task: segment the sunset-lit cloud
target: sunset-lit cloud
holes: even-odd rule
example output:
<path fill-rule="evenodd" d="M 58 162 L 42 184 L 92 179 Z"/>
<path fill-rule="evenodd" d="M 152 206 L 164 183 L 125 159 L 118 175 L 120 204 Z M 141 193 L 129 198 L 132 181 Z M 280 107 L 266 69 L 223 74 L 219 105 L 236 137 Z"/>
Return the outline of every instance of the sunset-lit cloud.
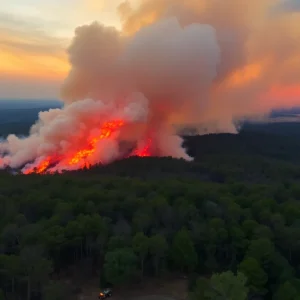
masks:
<path fill-rule="evenodd" d="M 40 30 L 31 23 L 19 20 L 14 20 L 12 16 L 1 14 L 0 19 L 0 75 L 1 79 L 0 84 L 0 97 L 14 97 L 20 94 L 20 90 L 25 92 L 24 98 L 28 95 L 27 89 L 23 87 L 29 86 L 35 90 L 35 83 L 42 82 L 46 87 L 52 85 L 50 82 L 57 81 L 62 80 L 67 73 L 69 67 L 64 49 L 68 43 L 62 39 L 57 38 Z M 58 87 L 53 91 L 52 95 L 57 95 Z"/>
<path fill-rule="evenodd" d="M 90 23 L 96 20 L 108 26 L 113 26 L 122 31 L 124 35 L 132 35 L 142 27 L 152 23 L 161 18 L 176 12 L 179 6 L 187 8 L 186 12 L 181 13 L 182 23 L 193 20 L 197 22 L 210 23 L 218 29 L 225 27 L 229 31 L 234 29 L 240 40 L 236 47 L 247 47 L 242 51 L 236 49 L 235 54 L 227 53 L 221 69 L 220 78 L 217 85 L 220 92 L 225 86 L 232 85 L 239 86 L 251 82 L 255 83 L 270 82 L 274 85 L 293 86 L 288 92 L 294 91 L 299 80 L 300 60 L 299 56 L 300 46 L 300 28 L 299 24 L 300 12 L 300 0 L 229 1 L 220 3 L 218 7 L 212 3 L 216 1 L 196 0 L 54 0 L 50 1 L 42 0 L 1 0 L 0 12 L 0 97 L 13 97 L 23 91 L 26 98 L 30 89 L 36 85 L 45 87 L 45 93 L 58 96 L 61 83 L 67 75 L 70 68 L 66 51 L 77 26 Z M 232 59 L 236 65 L 228 71 L 226 65 L 232 66 Z M 30 95 L 43 96 L 33 90 Z M 278 12 L 272 17 L 272 11 Z"/>
<path fill-rule="evenodd" d="M 69 65 L 66 51 L 76 27 L 83 24 L 89 23 L 97 19 L 102 22 L 115 27 L 120 26 L 116 8 L 121 1 L 109 0 L 56 0 L 52 1 L 34 0 L 1 0 L 0 10 L 0 98 L 7 97 L 21 97 L 24 90 L 24 97 L 30 96 L 43 97 L 43 93 L 36 93 L 41 88 L 34 88 L 35 86 L 44 87 L 46 95 L 58 97 L 61 83 L 66 76 L 69 70 Z M 29 92 L 33 87 L 33 91 Z"/>
<path fill-rule="evenodd" d="M 10 15 L 6 15 L 2 13 L 0 16 L 0 21 L 1 25 L 0 30 L 0 34 L 1 38 L 0 43 L 0 73 L 11 74 L 44 77 L 51 77 L 65 74 L 68 70 L 66 61 L 66 57 L 64 49 L 69 41 L 59 38 L 58 38 L 46 33 L 39 29 L 35 23 L 28 23 L 22 20 L 14 19 L 14 16 Z M 46 72 L 43 73 L 43 68 Z"/>

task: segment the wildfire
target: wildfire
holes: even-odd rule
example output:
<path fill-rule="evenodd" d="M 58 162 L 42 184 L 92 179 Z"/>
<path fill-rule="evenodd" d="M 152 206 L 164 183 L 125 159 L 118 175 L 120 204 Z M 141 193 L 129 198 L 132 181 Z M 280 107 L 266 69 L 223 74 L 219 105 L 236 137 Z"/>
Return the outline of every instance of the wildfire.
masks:
<path fill-rule="evenodd" d="M 27 174 L 37 173 L 39 174 L 51 172 L 47 169 L 51 166 L 50 165 L 58 161 L 65 162 L 67 166 L 79 165 L 81 167 L 87 166 L 89 168 L 90 164 L 87 159 L 96 151 L 97 143 L 101 140 L 110 138 L 112 134 L 118 130 L 124 125 L 124 121 L 120 120 L 116 120 L 104 123 L 100 131 L 100 135 L 89 140 L 86 147 L 77 151 L 77 152 L 71 154 L 67 153 L 58 157 L 57 155 L 49 156 L 43 160 L 37 165 L 33 167 L 27 169 L 22 173 Z"/>
<path fill-rule="evenodd" d="M 87 158 L 95 152 L 95 149 L 93 148 L 91 149 L 86 149 L 78 151 L 72 158 L 68 160 L 68 164 L 70 165 L 74 165 L 77 164 L 83 160 Z"/>
<path fill-rule="evenodd" d="M 124 121 L 118 120 L 116 121 L 106 122 L 101 129 L 101 133 L 99 136 L 94 138 L 90 140 L 88 148 L 86 149 L 79 150 L 72 158 L 68 160 L 68 164 L 70 165 L 74 165 L 80 163 L 84 165 L 87 165 L 85 161 L 85 160 L 93 154 L 96 150 L 96 146 L 97 144 L 100 140 L 109 138 L 112 134 L 114 132 L 119 129 L 124 125 Z"/>
<path fill-rule="evenodd" d="M 23 172 L 26 175 L 30 174 L 35 173 L 39 174 L 44 173 L 49 166 L 51 161 L 51 157 L 47 157 L 47 158 L 41 161 L 38 165 L 38 166 L 31 168 L 28 169 Z"/>

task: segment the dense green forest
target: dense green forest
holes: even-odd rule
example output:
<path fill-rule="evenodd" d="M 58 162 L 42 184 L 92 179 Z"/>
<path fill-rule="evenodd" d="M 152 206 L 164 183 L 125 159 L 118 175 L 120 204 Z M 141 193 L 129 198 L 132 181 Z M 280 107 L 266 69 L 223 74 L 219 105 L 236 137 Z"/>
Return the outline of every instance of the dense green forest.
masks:
<path fill-rule="evenodd" d="M 185 145 L 195 160 L 191 162 L 169 158 L 132 158 L 121 160 L 107 166 L 58 175 L 12 175 L 5 171 L 0 174 L 0 299 L 63 300 L 74 299 L 73 291 L 61 279 L 69 268 L 80 266 L 80 271 L 85 278 L 98 277 L 100 286 L 123 286 L 150 276 L 159 277 L 167 273 L 186 274 L 189 280 L 190 299 L 229 299 L 233 300 L 260 299 L 299 300 L 300 288 L 300 142 L 295 138 L 262 132 L 243 132 L 238 135 L 225 134 L 189 137 L 185 138 Z"/>

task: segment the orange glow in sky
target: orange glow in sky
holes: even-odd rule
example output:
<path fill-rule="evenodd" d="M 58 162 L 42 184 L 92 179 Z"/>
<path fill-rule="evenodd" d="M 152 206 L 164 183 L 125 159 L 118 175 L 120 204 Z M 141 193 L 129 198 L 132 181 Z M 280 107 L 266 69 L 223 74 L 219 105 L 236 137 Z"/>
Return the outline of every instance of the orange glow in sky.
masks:
<path fill-rule="evenodd" d="M 35 55 L 30 55 L 26 53 L 19 52 L 15 52 L 4 51 L 0 49 L 0 74 L 14 75 L 24 77 L 30 77 L 35 78 L 37 77 L 47 79 L 63 79 L 66 75 L 69 69 L 69 65 L 65 57 L 57 57 L 43 54 Z"/>
<path fill-rule="evenodd" d="M 67 56 L 66 50 L 74 33 L 76 27 L 96 20 L 100 20 L 105 24 L 112 26 L 120 27 L 120 23 L 118 18 L 117 7 L 123 0 L 54 0 L 50 1 L 44 0 L 1 0 L 0 13 L 0 98 L 19 98 L 19 96 L 24 94 L 24 98 L 31 97 L 41 98 L 42 97 L 59 97 L 58 93 L 61 83 L 67 75 L 70 68 Z M 37 80 L 39 83 L 39 88 L 35 93 L 33 89 Z M 45 90 L 45 95 L 40 95 L 40 90 Z"/>
<path fill-rule="evenodd" d="M 257 79 L 261 75 L 263 67 L 262 64 L 257 63 L 253 63 L 253 64 L 246 65 L 246 66 L 234 72 L 227 80 L 228 84 L 231 85 L 235 86 L 242 85 L 249 82 L 249 81 Z"/>
<path fill-rule="evenodd" d="M 21 89 L 27 86 L 24 90 L 24 99 L 28 96 L 27 92 L 31 90 L 30 95 L 36 93 L 36 97 L 49 97 L 48 93 L 53 87 L 54 81 L 58 92 L 61 83 L 67 75 L 70 68 L 66 51 L 76 27 L 97 20 L 109 26 L 113 26 L 127 34 L 132 34 L 142 27 L 152 23 L 161 17 L 166 8 L 166 3 L 187 3 L 199 11 L 203 10 L 205 0 L 127 0 L 54 0 L 50 1 L 44 0 L 1 0 L 0 15 L 0 98 L 13 97 L 22 93 Z M 274 19 L 268 18 L 268 14 L 262 14 L 259 8 L 255 9 L 259 0 L 247 3 L 249 10 L 249 15 L 253 11 L 254 15 L 250 18 L 246 12 L 239 13 L 235 26 L 239 27 L 238 22 L 248 24 L 251 32 L 252 26 L 254 41 L 248 45 L 255 52 L 266 52 L 263 56 L 258 55 L 254 60 L 247 60 L 248 64 L 243 67 L 239 66 L 222 81 L 228 87 L 242 86 L 263 77 L 267 68 L 271 69 L 278 61 L 281 69 L 275 70 L 270 75 L 284 72 L 288 74 L 294 72 L 290 77 L 297 76 L 296 72 L 300 67 L 299 56 L 293 54 L 297 52 L 294 41 L 299 40 L 299 13 L 291 13 L 278 19 L 278 24 Z M 277 45 L 272 42 L 272 35 L 274 31 L 279 37 L 287 33 L 289 39 L 285 38 L 288 44 Z M 273 52 L 283 53 L 281 57 L 277 58 L 270 64 L 260 61 L 264 57 L 271 58 Z M 298 93 L 298 87 L 293 87 L 293 93 L 286 89 L 278 88 L 278 93 L 284 97 L 283 93 L 284 89 L 289 95 Z M 219 11 L 215 11 L 215 17 L 222 23 L 222 18 L 227 18 L 226 13 L 222 14 L 222 7 Z M 266 11 L 266 6 L 281 0 L 262 0 L 262 10 Z M 259 31 L 254 27 L 266 23 L 265 31 Z M 34 92 L 32 88 L 36 84 L 38 80 L 40 89 Z M 281 82 L 279 74 L 274 82 Z M 292 54 L 285 49 L 295 49 Z M 45 90 L 45 95 L 40 95 L 40 90 Z M 204 18 L 205 22 L 209 23 L 210 18 Z M 256 19 L 256 23 L 252 24 L 252 19 Z M 233 48 L 232 56 L 236 55 Z M 123 10 L 119 9 L 122 3 Z"/>

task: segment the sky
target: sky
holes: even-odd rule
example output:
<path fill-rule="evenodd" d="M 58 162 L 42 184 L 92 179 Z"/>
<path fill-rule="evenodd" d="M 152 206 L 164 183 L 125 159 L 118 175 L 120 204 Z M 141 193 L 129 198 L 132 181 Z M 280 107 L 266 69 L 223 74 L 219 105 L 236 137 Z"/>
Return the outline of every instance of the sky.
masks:
<path fill-rule="evenodd" d="M 119 29 L 123 28 L 118 11 L 118 6 L 125 0 L 0 0 L 0 98 L 58 98 L 60 87 L 70 68 L 66 51 L 74 34 L 75 27 L 90 23 L 96 20 L 106 25 L 113 26 Z M 278 8 L 282 11 L 291 12 L 300 11 L 300 0 L 282 0 L 282 5 Z M 148 0 L 127 0 L 133 8 Z M 131 29 L 137 24 L 133 22 L 129 23 Z"/>
<path fill-rule="evenodd" d="M 0 0 L 0 98 L 39 98 L 43 97 L 52 98 L 57 98 L 59 93 L 59 88 L 62 81 L 67 75 L 69 68 L 68 60 L 66 54 L 66 50 L 77 26 L 89 23 L 97 20 L 107 25 L 120 28 L 121 24 L 117 12 L 117 8 L 123 0 L 8 0 Z"/>

